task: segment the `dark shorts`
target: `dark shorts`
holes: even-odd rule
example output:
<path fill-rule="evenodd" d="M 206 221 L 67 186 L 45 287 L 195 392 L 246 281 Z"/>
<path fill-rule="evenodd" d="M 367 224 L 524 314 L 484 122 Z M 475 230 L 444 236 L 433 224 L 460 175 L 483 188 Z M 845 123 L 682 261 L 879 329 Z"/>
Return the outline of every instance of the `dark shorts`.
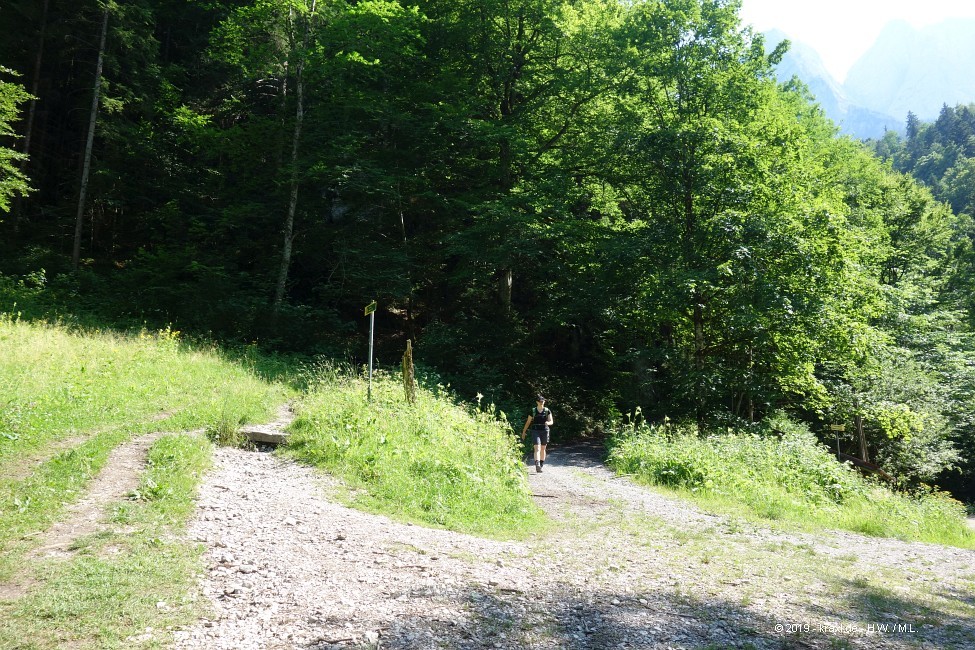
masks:
<path fill-rule="evenodd" d="M 549 444 L 550 431 L 546 429 L 547 430 L 535 429 L 530 430 L 531 437 L 534 445 L 545 445 Z"/>

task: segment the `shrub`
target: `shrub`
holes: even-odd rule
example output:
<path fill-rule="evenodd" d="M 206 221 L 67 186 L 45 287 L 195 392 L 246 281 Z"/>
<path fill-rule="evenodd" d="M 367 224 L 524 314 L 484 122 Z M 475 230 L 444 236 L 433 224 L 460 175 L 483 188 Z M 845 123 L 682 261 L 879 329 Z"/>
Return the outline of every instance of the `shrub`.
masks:
<path fill-rule="evenodd" d="M 463 531 L 493 534 L 518 534 L 538 527 L 542 516 L 530 497 L 517 441 L 501 413 L 457 404 L 441 390 L 418 389 L 415 405 L 406 402 L 400 381 L 379 372 L 374 376 L 373 401 L 367 403 L 365 380 L 325 365 L 317 369 L 321 379 L 309 381 L 309 394 L 300 404 L 285 453 L 333 472 L 361 491 L 355 498 L 360 505 L 413 520 Z"/>
<path fill-rule="evenodd" d="M 928 490 L 909 494 L 899 493 L 858 474 L 850 465 L 838 463 L 832 454 L 806 427 L 782 421 L 748 432 L 730 431 L 701 438 L 687 426 L 632 424 L 620 426 L 611 439 L 609 462 L 616 471 L 633 475 L 644 482 L 685 491 L 719 504 L 730 505 L 766 519 L 786 519 L 844 528 L 867 534 L 975 546 L 975 535 L 966 527 L 964 507 L 943 493 Z"/>

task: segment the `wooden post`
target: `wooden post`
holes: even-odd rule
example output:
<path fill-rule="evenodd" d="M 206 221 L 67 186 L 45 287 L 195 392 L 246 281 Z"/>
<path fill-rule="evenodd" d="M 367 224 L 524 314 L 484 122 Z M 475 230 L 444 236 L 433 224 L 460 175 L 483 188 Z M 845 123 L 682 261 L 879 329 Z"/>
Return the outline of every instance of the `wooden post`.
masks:
<path fill-rule="evenodd" d="M 854 399 L 854 407 L 855 411 L 854 424 L 859 439 L 860 453 L 861 460 L 869 463 L 870 459 L 864 432 L 862 418 L 859 408 L 859 403 L 858 399 Z"/>
<path fill-rule="evenodd" d="M 406 350 L 403 357 L 402 364 L 404 387 L 406 401 L 410 404 L 415 404 L 417 395 L 415 379 L 413 358 L 411 341 L 407 338 L 406 345 Z"/>
<path fill-rule="evenodd" d="M 370 320 L 369 346 L 368 351 L 368 377 L 367 400 L 371 402 L 372 392 L 373 358 L 374 335 L 375 313 L 377 306 L 377 302 L 373 301 L 364 308 L 364 314 L 369 316 Z"/>
<path fill-rule="evenodd" d="M 373 359 L 374 331 L 375 315 L 374 311 L 370 313 L 370 334 L 368 358 L 368 380 L 367 399 L 371 401 L 372 390 Z"/>

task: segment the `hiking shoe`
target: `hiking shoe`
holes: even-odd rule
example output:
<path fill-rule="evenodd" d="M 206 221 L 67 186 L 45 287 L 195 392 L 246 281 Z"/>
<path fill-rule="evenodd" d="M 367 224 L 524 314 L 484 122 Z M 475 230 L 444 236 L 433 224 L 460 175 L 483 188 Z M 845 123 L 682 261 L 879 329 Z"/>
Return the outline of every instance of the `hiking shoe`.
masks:
<path fill-rule="evenodd" d="M 536 473 L 541 473 L 542 471 L 541 464 L 536 462 L 535 465 Z"/>

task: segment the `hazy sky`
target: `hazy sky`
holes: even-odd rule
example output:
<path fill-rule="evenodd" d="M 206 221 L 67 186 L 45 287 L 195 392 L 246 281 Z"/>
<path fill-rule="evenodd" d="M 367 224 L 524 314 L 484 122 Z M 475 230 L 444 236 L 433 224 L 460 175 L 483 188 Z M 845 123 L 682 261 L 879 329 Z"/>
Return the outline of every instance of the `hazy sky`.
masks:
<path fill-rule="evenodd" d="M 753 25 L 759 32 L 775 27 L 781 29 L 794 40 L 803 42 L 815 48 L 821 56 L 826 66 L 838 81 L 842 82 L 851 66 L 873 43 L 885 24 L 896 19 L 905 20 L 916 27 L 938 23 L 952 17 L 975 17 L 975 0 L 742 0 L 742 21 Z"/>

